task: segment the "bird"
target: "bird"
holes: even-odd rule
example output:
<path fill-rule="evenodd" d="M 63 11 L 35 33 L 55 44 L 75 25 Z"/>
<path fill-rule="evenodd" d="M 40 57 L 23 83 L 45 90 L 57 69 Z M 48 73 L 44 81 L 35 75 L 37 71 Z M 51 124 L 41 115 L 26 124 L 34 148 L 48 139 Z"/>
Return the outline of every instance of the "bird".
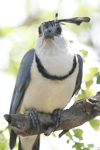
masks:
<path fill-rule="evenodd" d="M 58 13 L 56 13 L 54 20 L 41 23 L 38 28 L 38 37 L 36 41 L 35 47 L 29 50 L 24 56 L 21 62 L 18 72 L 17 76 L 14 90 L 11 102 L 10 110 L 9 114 L 14 114 L 19 113 L 24 114 L 26 110 L 30 110 L 30 116 L 32 120 L 33 125 L 38 131 L 39 134 L 37 135 L 26 136 L 26 137 L 19 136 L 19 143 L 18 150 L 39 150 L 40 140 L 40 127 L 42 126 L 39 118 L 37 112 L 52 113 L 54 118 L 55 126 L 55 130 L 59 126 L 61 119 L 61 115 L 60 110 L 63 110 L 69 102 L 70 100 L 80 89 L 82 81 L 83 67 L 83 62 L 82 58 L 79 54 L 75 54 L 72 48 L 69 40 L 63 35 L 63 31 L 61 22 L 72 23 L 79 25 L 83 22 L 89 22 L 90 18 L 89 17 L 65 19 L 58 20 Z M 13 149 L 16 143 L 17 134 L 10 128 L 10 149 Z"/>

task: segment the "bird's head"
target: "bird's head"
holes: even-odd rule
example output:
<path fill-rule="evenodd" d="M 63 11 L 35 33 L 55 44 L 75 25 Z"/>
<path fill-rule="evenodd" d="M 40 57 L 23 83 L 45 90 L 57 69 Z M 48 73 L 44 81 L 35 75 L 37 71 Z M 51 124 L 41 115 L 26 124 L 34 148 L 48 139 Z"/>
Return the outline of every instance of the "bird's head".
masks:
<path fill-rule="evenodd" d="M 83 22 L 89 22 L 90 20 L 90 18 L 89 17 L 85 17 L 79 18 L 78 17 L 69 19 L 63 19 L 59 20 L 57 19 L 58 17 L 58 13 L 56 13 L 55 18 L 54 20 L 41 23 L 38 28 L 38 32 L 39 36 L 38 35 L 39 43 L 41 39 L 42 43 L 44 42 L 42 41 L 49 39 L 49 41 L 51 40 L 55 40 L 56 37 L 60 37 L 62 33 L 62 29 L 61 22 L 64 22 L 73 23 L 77 25 L 79 25 Z"/>
<path fill-rule="evenodd" d="M 55 36 L 60 36 L 62 31 L 62 28 L 60 23 L 58 22 L 57 21 L 57 17 L 56 15 L 55 20 L 51 21 L 44 22 L 39 25 L 38 30 L 39 37 L 41 37 L 45 39 L 54 39 Z"/>

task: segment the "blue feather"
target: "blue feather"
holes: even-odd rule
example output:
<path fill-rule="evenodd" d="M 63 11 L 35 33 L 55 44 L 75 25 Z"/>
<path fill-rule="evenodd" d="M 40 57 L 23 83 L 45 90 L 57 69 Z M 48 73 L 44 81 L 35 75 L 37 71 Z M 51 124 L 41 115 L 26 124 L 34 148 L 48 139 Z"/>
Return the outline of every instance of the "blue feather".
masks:
<path fill-rule="evenodd" d="M 31 78 L 30 74 L 31 66 L 33 62 L 34 52 L 36 50 L 32 49 L 28 51 L 23 58 L 18 72 L 16 82 L 15 87 L 12 98 L 10 110 L 10 114 L 14 114 L 17 113 L 18 110 L 21 104 L 25 91 L 27 88 Z M 16 140 L 17 134 L 12 131 L 14 130 L 11 130 L 10 133 L 10 148 L 13 149 L 16 143 Z"/>
<path fill-rule="evenodd" d="M 77 78 L 75 87 L 72 97 L 76 92 L 76 91 L 80 89 L 82 81 L 83 69 L 83 61 L 82 57 L 78 54 L 77 55 L 79 65 L 79 69 Z"/>

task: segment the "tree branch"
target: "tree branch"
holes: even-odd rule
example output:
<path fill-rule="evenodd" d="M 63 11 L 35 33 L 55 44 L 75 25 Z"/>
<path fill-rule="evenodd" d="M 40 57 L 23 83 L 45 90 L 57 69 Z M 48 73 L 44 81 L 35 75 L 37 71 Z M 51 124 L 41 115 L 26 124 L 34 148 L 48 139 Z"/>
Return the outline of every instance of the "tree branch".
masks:
<path fill-rule="evenodd" d="M 70 130 L 70 129 L 83 124 L 84 123 L 100 115 L 100 92 L 98 92 L 95 96 L 89 97 L 78 101 L 74 103 L 74 105 L 68 109 L 64 110 L 61 112 L 62 116 L 61 120 L 61 124 L 57 130 L 66 130 L 66 131 Z M 20 114 L 4 115 L 4 118 L 7 120 L 11 127 L 14 131 L 16 133 L 22 136 L 26 136 L 38 134 L 37 130 L 33 127 L 30 116 L 26 114 Z M 42 126 L 41 133 L 45 133 L 45 135 L 49 135 L 54 129 L 54 121 L 52 117 L 52 114 L 47 114 L 38 112 L 40 113 L 38 113 Z M 64 131 L 63 133 L 65 133 Z"/>

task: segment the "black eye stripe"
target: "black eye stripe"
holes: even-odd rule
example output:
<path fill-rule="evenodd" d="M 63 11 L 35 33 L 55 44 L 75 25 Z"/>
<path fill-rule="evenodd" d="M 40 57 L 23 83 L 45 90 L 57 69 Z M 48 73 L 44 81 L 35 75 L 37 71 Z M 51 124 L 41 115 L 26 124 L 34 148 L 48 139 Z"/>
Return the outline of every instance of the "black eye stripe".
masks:
<path fill-rule="evenodd" d="M 38 27 L 39 36 L 42 32 L 41 31 L 41 27 Z"/>
<path fill-rule="evenodd" d="M 57 27 L 57 30 L 60 31 L 61 31 L 61 27 Z"/>
<path fill-rule="evenodd" d="M 62 28 L 58 25 L 57 27 L 56 25 L 56 30 L 57 34 L 61 34 L 62 30 Z"/>

